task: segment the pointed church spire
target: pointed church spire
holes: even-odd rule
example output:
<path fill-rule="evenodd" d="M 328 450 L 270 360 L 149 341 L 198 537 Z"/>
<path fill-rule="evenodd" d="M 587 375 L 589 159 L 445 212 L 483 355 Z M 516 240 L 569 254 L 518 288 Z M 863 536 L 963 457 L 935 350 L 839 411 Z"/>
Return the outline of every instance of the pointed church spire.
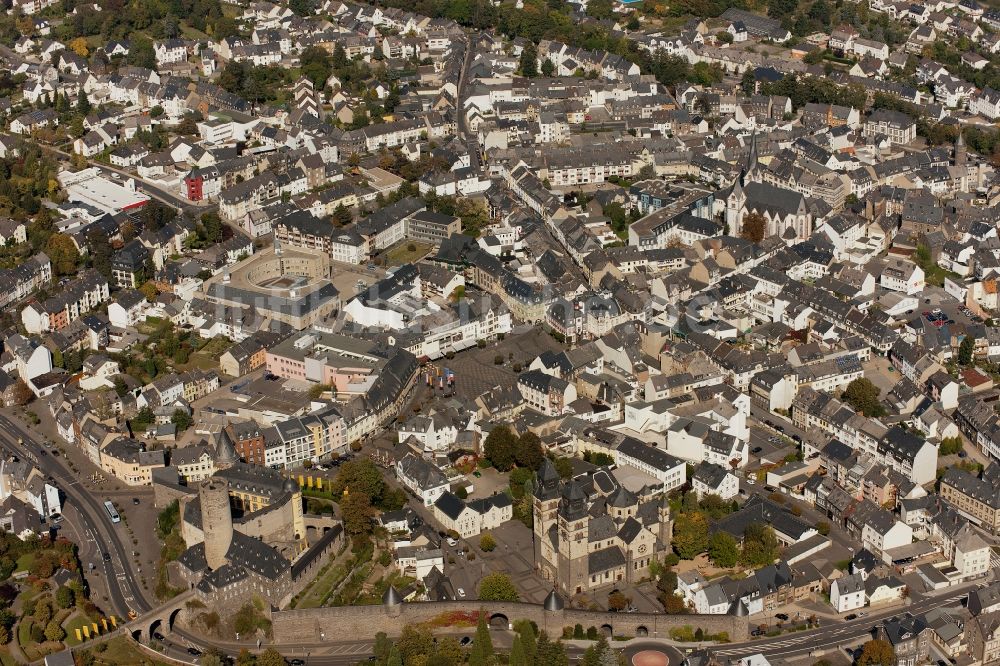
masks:
<path fill-rule="evenodd" d="M 758 160 L 757 137 L 756 130 L 754 130 L 752 134 L 749 153 L 745 170 L 748 175 L 753 174 L 758 170 Z"/>

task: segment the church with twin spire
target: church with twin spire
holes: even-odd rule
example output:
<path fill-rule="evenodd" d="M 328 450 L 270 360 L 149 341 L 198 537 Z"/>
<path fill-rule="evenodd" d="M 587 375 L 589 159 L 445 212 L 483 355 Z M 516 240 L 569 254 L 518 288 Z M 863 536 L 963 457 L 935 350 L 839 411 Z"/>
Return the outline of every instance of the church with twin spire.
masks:
<path fill-rule="evenodd" d="M 616 476 L 616 470 L 603 467 L 565 481 L 561 479 L 552 463 L 546 459 L 539 470 L 533 497 L 534 560 L 536 569 L 567 596 L 639 581 L 649 576 L 649 565 L 655 559 L 661 559 L 669 552 L 672 532 L 669 503 L 662 487 L 644 486 L 633 491 L 626 488 Z"/>

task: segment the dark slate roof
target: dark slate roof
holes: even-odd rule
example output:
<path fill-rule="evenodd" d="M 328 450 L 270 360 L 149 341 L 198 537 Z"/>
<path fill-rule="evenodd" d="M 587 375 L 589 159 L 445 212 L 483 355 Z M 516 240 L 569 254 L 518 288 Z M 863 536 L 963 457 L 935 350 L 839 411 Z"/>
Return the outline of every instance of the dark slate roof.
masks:
<path fill-rule="evenodd" d="M 619 547 L 615 546 L 589 553 L 588 556 L 588 570 L 591 575 L 604 572 L 616 568 L 625 566 L 626 562 L 624 555 Z"/>
<path fill-rule="evenodd" d="M 465 502 L 452 493 L 445 491 L 438 499 L 435 503 L 436 508 L 453 520 L 456 520 L 466 508 Z"/>

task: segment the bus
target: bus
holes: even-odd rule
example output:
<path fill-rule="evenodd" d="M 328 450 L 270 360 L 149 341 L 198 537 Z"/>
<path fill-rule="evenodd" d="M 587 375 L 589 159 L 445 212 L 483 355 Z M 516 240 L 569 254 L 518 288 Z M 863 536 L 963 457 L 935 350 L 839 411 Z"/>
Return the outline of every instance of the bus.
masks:
<path fill-rule="evenodd" d="M 114 505 L 111 501 L 105 501 L 104 505 L 108 514 L 111 519 L 112 523 L 120 523 L 120 517 Z"/>

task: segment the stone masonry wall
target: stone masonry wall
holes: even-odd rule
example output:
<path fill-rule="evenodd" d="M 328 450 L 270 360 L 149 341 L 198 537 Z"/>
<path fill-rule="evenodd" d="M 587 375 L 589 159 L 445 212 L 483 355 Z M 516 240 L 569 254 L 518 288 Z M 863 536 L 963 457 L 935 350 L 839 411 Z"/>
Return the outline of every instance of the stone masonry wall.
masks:
<path fill-rule="evenodd" d="M 725 615 L 677 615 L 599 612 L 571 609 L 547 612 L 541 605 L 503 602 L 455 601 L 406 603 L 394 607 L 376 606 L 356 606 L 277 611 L 272 616 L 275 644 L 319 642 L 345 636 L 372 636 L 379 631 L 398 637 L 404 625 L 430 621 L 444 614 L 458 612 L 473 613 L 482 609 L 489 613 L 491 619 L 500 616 L 511 622 L 523 619 L 534 621 L 540 629 L 555 637 L 561 636 L 563 628 L 579 623 L 584 627 L 609 627 L 615 636 L 643 636 L 668 638 L 670 629 L 689 625 L 711 634 L 726 631 L 732 641 L 748 639 L 747 619 Z"/>

